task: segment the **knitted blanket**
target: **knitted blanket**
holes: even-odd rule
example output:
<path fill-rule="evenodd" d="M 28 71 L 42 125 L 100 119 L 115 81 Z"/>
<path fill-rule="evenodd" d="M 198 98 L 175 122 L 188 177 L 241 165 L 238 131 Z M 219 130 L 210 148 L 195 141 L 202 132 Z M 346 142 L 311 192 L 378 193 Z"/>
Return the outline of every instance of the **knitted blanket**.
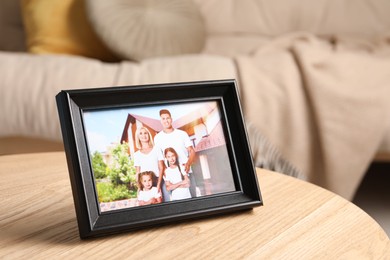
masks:
<path fill-rule="evenodd" d="M 387 44 L 363 42 L 355 42 L 351 40 L 336 39 L 333 43 L 322 41 L 315 37 L 303 33 L 285 36 L 257 49 L 253 54 L 236 57 L 241 89 L 241 97 L 246 117 L 264 137 L 270 141 L 291 163 L 301 171 L 306 179 L 341 195 L 351 200 L 387 131 L 390 131 L 390 49 Z"/>

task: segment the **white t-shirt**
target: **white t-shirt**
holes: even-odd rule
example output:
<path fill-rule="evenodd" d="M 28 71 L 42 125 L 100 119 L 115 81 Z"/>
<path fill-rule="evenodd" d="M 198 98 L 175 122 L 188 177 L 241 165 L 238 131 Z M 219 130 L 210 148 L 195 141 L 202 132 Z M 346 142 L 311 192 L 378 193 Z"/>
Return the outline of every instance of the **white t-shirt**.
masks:
<path fill-rule="evenodd" d="M 163 156 L 162 155 L 156 148 L 157 147 L 153 147 L 153 149 L 147 154 L 145 154 L 140 151 L 135 152 L 134 155 L 134 166 L 139 166 L 141 172 L 146 171 L 150 171 L 154 172 L 155 176 L 159 178 L 159 173 L 158 162 L 159 160 L 163 160 Z"/>
<path fill-rule="evenodd" d="M 174 129 L 173 132 L 169 133 L 165 133 L 164 131 L 159 132 L 154 138 L 155 146 L 161 153 L 164 157 L 164 150 L 167 148 L 172 147 L 177 153 L 179 157 L 178 160 L 180 164 L 180 165 L 184 165 L 188 160 L 188 154 L 187 147 L 193 146 L 192 145 L 192 143 L 187 133 L 186 132 L 179 129 Z"/>
<path fill-rule="evenodd" d="M 150 190 L 146 191 L 140 190 L 138 196 L 138 200 L 147 202 L 148 201 L 153 198 L 157 198 L 156 199 L 161 197 L 161 195 L 158 191 L 157 187 L 152 187 Z"/>
<path fill-rule="evenodd" d="M 165 181 L 168 181 L 174 184 L 178 183 L 182 181 L 181 172 L 180 172 L 178 167 L 174 168 L 169 167 L 165 169 Z M 173 190 L 172 189 L 171 198 L 173 200 L 177 200 L 191 198 L 191 196 L 189 188 L 186 188 L 180 187 Z"/>

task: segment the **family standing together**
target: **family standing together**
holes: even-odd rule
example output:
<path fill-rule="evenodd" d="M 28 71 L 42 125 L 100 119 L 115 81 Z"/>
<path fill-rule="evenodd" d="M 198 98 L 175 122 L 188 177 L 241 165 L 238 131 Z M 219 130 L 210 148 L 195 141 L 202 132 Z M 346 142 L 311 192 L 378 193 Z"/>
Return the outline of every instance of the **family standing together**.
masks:
<path fill-rule="evenodd" d="M 138 199 L 139 205 L 155 204 L 164 201 L 178 200 L 196 197 L 195 182 L 194 175 L 191 168 L 195 155 L 195 151 L 188 135 L 185 131 L 173 128 L 172 123 L 171 112 L 165 109 L 160 111 L 160 118 L 163 130 L 156 135 L 154 140 L 149 130 L 145 127 L 141 127 L 136 130 L 135 139 L 136 146 L 138 150 L 134 155 L 134 165 L 136 169 L 138 184 Z"/>

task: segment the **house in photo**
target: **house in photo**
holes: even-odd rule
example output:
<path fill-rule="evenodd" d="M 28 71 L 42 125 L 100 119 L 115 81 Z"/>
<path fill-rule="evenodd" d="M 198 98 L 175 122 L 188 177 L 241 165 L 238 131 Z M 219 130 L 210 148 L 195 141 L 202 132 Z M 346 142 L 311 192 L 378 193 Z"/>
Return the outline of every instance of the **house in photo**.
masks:
<path fill-rule="evenodd" d="M 189 136 L 193 144 L 196 155 L 192 168 L 195 175 L 199 195 L 207 195 L 235 190 L 234 183 L 227 150 L 225 137 L 217 102 L 205 102 L 200 109 L 198 108 L 179 118 L 173 118 L 172 124 L 174 128 L 185 131 Z M 153 138 L 159 132 L 163 129 L 159 118 L 152 118 L 140 115 L 129 113 L 125 122 L 122 134 L 121 143 L 126 141 L 129 145 L 129 153 L 132 158 L 137 149 L 135 143 L 135 135 L 136 129 L 142 126 L 146 127 L 150 132 Z"/>

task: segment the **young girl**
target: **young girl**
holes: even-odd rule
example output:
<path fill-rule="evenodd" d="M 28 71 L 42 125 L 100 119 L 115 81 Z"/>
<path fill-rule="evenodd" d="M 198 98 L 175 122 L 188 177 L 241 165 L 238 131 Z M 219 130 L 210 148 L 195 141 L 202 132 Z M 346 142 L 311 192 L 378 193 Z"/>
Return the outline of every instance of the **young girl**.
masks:
<path fill-rule="evenodd" d="M 141 205 L 145 205 L 161 203 L 162 199 L 161 193 L 159 192 L 158 191 L 157 187 L 153 187 L 153 181 L 154 173 L 151 171 L 145 171 L 138 174 L 138 205 L 143 206 Z"/>
<path fill-rule="evenodd" d="M 178 154 L 174 149 L 170 147 L 165 149 L 164 154 L 169 166 L 164 171 L 165 178 L 164 178 L 167 190 L 172 191 L 171 196 L 171 200 L 179 200 L 184 199 L 191 198 L 190 190 L 189 189 L 190 185 L 190 181 L 186 173 L 181 171 L 180 166 L 178 160 Z"/>

